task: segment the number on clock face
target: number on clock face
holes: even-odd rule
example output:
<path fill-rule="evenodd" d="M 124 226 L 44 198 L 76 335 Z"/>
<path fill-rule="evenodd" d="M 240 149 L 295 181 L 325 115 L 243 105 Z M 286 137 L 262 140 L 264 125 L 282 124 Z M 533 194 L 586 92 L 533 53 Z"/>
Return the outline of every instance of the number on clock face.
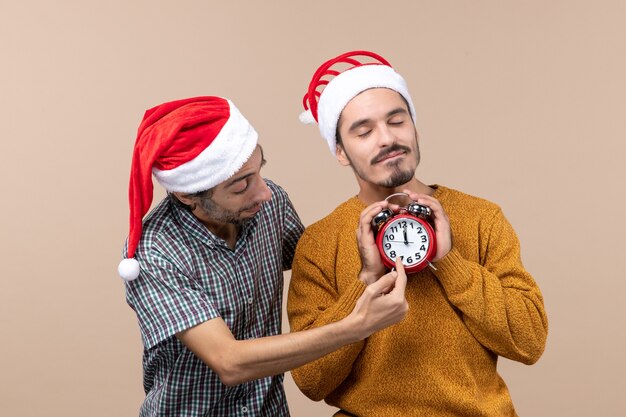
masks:
<path fill-rule="evenodd" d="M 404 217 L 398 219 L 392 220 L 385 228 L 382 242 L 384 251 L 388 258 L 395 261 L 396 257 L 400 257 L 404 265 L 409 267 L 422 261 L 427 254 L 431 243 L 428 234 L 422 224 L 415 219 Z"/>

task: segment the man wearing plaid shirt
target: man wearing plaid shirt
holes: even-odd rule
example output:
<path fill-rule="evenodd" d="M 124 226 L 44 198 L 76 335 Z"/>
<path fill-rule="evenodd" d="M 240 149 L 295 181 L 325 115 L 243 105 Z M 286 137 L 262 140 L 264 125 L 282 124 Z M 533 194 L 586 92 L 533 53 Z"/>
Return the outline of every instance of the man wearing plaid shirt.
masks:
<path fill-rule="evenodd" d="M 408 308 L 404 294 L 406 279 L 402 266 L 365 288 L 352 313 L 343 319 L 319 328 L 281 335 L 283 270 L 290 269 L 295 248 L 303 227 L 285 191 L 259 174 L 265 160 L 254 129 L 229 100 L 217 97 L 197 97 L 163 104 L 147 111 L 139 128 L 133 158 L 129 191 L 130 213 L 130 231 L 124 258 L 118 269 L 126 284 L 127 301 L 137 315 L 144 345 L 144 388 L 147 395 L 140 412 L 142 416 L 289 416 L 283 385 L 283 373 L 367 336 L 402 319 Z M 152 201 L 152 173 L 168 192 L 168 196 L 144 219 Z M 360 226 L 369 225 L 371 215 L 363 214 Z"/>

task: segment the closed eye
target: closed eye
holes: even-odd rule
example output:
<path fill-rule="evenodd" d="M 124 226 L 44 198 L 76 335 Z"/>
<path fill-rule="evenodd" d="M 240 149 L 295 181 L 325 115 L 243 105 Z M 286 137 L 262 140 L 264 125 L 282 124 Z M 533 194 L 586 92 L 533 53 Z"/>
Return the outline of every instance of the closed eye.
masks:
<path fill-rule="evenodd" d="M 247 178 L 242 180 L 241 180 L 240 184 L 242 184 L 243 188 L 240 188 L 239 183 L 237 189 L 238 190 L 233 190 L 233 194 L 239 195 L 245 193 L 245 192 L 248 188 L 249 182 Z"/>
<path fill-rule="evenodd" d="M 406 120 L 406 118 L 401 114 L 397 114 L 390 118 L 388 120 L 388 124 L 396 126 L 404 124 L 404 123 Z"/>

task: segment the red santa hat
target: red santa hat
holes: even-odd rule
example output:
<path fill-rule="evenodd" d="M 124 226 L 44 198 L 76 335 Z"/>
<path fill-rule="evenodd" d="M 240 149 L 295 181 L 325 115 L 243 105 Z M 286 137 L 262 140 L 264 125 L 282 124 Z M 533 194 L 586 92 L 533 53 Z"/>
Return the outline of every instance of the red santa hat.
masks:
<path fill-rule="evenodd" d="M 300 116 L 300 120 L 304 123 L 311 123 L 318 122 L 321 135 L 325 138 L 332 153 L 336 155 L 336 129 L 341 113 L 350 100 L 365 90 L 372 88 L 389 88 L 401 94 L 407 102 L 414 122 L 416 120 L 414 107 L 405 81 L 401 75 L 397 73 L 383 57 L 372 52 L 359 50 L 345 53 L 327 61 L 318 68 L 310 82 L 308 90 L 303 99 L 304 111 Z"/>
<path fill-rule="evenodd" d="M 257 144 L 257 133 L 231 101 L 220 97 L 204 96 L 168 102 L 147 110 L 139 127 L 134 149 L 129 184 L 130 228 L 127 250 L 127 258 L 120 263 L 118 269 L 119 275 L 125 280 L 129 281 L 138 277 L 140 267 L 134 256 L 142 233 L 142 219 L 151 206 L 153 195 L 153 186 L 151 175 L 169 192 L 193 193 L 210 189 L 231 177 L 242 167 L 252 154 Z"/>

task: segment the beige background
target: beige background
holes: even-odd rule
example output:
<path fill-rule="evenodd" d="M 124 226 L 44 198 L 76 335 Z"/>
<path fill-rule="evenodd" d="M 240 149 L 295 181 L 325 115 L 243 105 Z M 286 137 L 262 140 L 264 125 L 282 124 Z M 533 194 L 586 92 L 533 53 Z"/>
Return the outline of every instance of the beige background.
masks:
<path fill-rule="evenodd" d="M 626 290 L 624 158 L 626 131 L 626 1 L 571 1 L 306 1 L 20 1 L 0 0 L 0 95 L 2 204 L 0 209 L 2 277 L 0 284 L 0 416 L 135 416 L 142 400 L 141 346 L 134 314 L 125 304 L 123 285 L 115 273 L 129 218 L 126 197 L 130 157 L 136 130 L 145 109 L 164 101 L 196 95 L 223 95 L 232 98 L 260 132 L 269 162 L 264 173 L 286 188 L 306 225 L 316 220 L 357 191 L 351 170 L 339 168 L 313 127 L 298 123 L 301 99 L 313 71 L 323 60 L 350 49 L 367 48 L 386 56 L 409 82 L 418 113 L 422 155 L 418 176 L 426 182 L 444 184 L 500 203 L 522 241 L 524 262 L 543 290 L 551 327 L 545 356 L 532 368 L 503 359 L 500 367 L 521 416 L 626 416 L 625 388 L 626 350 L 624 294 Z M 293 416 L 329 416 L 333 409 L 302 397 L 287 374 L 288 397 Z"/>

